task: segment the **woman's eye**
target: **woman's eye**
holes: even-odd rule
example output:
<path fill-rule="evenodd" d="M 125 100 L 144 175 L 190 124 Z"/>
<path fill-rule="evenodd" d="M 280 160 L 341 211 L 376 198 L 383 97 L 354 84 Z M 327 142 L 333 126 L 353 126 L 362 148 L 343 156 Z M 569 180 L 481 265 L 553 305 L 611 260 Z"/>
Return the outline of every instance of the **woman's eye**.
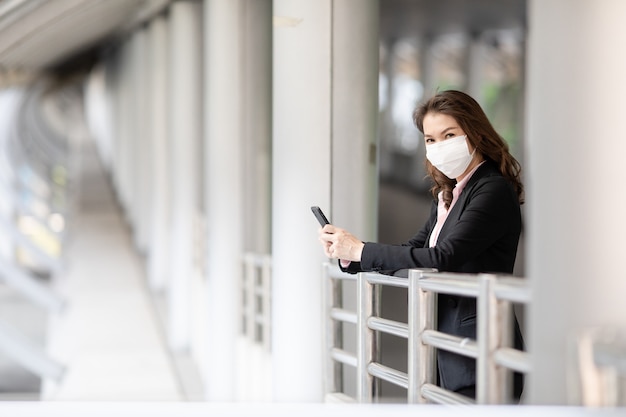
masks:
<path fill-rule="evenodd" d="M 426 144 L 434 143 L 435 142 L 433 138 L 426 138 L 425 141 Z"/>
<path fill-rule="evenodd" d="M 445 136 L 446 140 L 447 139 L 455 137 L 455 134 L 451 133 L 447 133 Z"/>

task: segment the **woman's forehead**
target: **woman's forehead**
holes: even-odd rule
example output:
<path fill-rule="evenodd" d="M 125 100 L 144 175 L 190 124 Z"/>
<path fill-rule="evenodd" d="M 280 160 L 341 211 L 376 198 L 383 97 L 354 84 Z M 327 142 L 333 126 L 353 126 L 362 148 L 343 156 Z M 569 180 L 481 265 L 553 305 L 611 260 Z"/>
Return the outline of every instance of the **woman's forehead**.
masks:
<path fill-rule="evenodd" d="M 424 134 L 433 134 L 440 133 L 445 129 L 459 127 L 459 125 L 455 118 L 449 115 L 443 113 L 435 112 L 430 112 L 425 115 L 423 122 Z"/>

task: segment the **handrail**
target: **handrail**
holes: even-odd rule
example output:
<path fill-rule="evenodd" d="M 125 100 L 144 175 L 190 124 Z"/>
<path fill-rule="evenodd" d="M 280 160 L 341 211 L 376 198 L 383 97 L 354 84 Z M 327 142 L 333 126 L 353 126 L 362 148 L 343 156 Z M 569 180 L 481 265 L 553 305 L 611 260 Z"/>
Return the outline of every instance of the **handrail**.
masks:
<path fill-rule="evenodd" d="M 506 338 L 510 333 L 511 303 L 530 303 L 530 291 L 528 282 L 521 278 L 483 274 L 440 273 L 433 270 L 410 270 L 408 279 L 372 273 L 348 274 L 342 272 L 336 267 L 327 263 L 323 265 L 324 307 L 327 327 L 326 336 L 327 361 L 325 382 L 327 400 L 345 400 L 341 368 L 341 364 L 354 365 L 357 371 L 357 396 L 351 401 L 372 402 L 377 394 L 376 380 L 381 379 L 407 389 L 407 400 L 411 403 L 431 402 L 449 404 L 503 404 L 508 387 L 505 376 L 507 370 L 525 373 L 531 373 L 530 361 L 527 353 L 510 347 Z M 435 330 L 436 293 L 457 295 L 477 298 L 477 340 L 464 338 Z M 444 350 L 477 359 L 476 401 L 436 386 L 436 349 Z M 380 299 L 374 287 L 385 285 L 408 289 L 408 321 L 404 323 L 379 317 Z M 408 369 L 406 373 L 389 367 L 377 361 L 380 351 L 380 333 L 391 334 L 408 340 Z M 357 312 L 350 312 L 341 307 L 341 281 L 357 279 Z M 341 348 L 342 342 L 341 326 L 345 323 L 354 323 L 355 318 L 357 327 L 356 353 L 347 352 Z"/>
<path fill-rule="evenodd" d="M 477 300 L 477 337 L 475 341 L 433 331 L 434 321 L 425 324 L 414 338 L 420 344 L 450 351 L 476 359 L 476 404 L 497 404 L 505 402 L 508 386 L 505 373 L 507 369 L 522 372 L 531 372 L 530 362 L 526 353 L 509 347 L 506 336 L 511 334 L 510 301 L 530 302 L 530 293 L 527 281 L 521 278 L 505 277 L 489 274 L 467 275 L 469 274 L 432 273 L 417 271 L 409 271 L 409 303 L 420 304 L 420 294 L 429 291 L 464 296 L 474 296 Z M 426 398 L 422 395 L 415 396 L 413 392 L 409 392 L 410 402 L 425 402 Z M 419 393 L 425 384 L 434 382 L 432 377 L 416 382 Z M 423 360 L 421 366 L 432 368 L 433 364 Z M 434 302 L 428 302 L 427 310 L 434 311 Z M 434 357 L 429 360 L 434 363 Z"/>
<path fill-rule="evenodd" d="M 0 323 L 0 352 L 1 352 L 17 362 L 25 368 L 43 378 L 48 378 L 58 382 L 62 378 L 66 370 L 65 366 L 49 357 L 44 350 L 35 345 L 12 328 L 1 322 Z"/>
<path fill-rule="evenodd" d="M 61 312 L 64 308 L 66 303 L 62 296 L 55 291 L 49 286 L 44 285 L 33 277 L 29 272 L 7 261 L 0 256 L 0 281 L 15 289 L 36 304 L 50 312 L 57 313 Z"/>
<path fill-rule="evenodd" d="M 343 346 L 342 327 L 344 323 L 357 324 L 359 320 L 357 313 L 344 308 L 342 304 L 342 290 L 341 281 L 356 281 L 357 276 L 345 273 L 335 266 L 325 262 L 322 266 L 322 305 L 326 320 L 325 330 L 323 337 L 326 355 L 324 379 L 325 402 L 355 402 L 354 398 L 345 394 L 343 390 L 343 382 L 342 365 L 346 365 L 356 369 L 358 365 L 357 353 L 347 351 Z"/>

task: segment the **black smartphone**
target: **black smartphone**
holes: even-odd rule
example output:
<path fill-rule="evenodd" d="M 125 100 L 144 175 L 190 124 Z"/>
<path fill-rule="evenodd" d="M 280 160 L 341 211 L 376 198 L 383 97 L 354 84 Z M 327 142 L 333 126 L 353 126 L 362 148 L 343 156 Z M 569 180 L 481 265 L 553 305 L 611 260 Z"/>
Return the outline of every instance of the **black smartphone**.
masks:
<path fill-rule="evenodd" d="M 330 223 L 322 211 L 318 206 L 312 206 L 311 209 L 313 213 L 319 222 L 322 227 L 325 225 Z"/>

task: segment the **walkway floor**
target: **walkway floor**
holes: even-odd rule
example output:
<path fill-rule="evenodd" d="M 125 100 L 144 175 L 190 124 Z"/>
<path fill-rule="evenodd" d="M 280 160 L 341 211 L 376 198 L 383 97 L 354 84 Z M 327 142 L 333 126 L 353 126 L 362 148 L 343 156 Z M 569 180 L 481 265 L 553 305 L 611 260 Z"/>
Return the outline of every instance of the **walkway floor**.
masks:
<path fill-rule="evenodd" d="M 81 155 L 81 173 L 79 198 L 70 225 L 70 239 L 65 257 L 67 263 L 63 274 L 54 280 L 56 288 L 67 297 L 68 307 L 64 313 L 51 319 L 49 343 L 51 354 L 67 366 L 67 372 L 60 384 L 44 385 L 43 400 L 93 400 L 97 401 L 120 400 L 181 400 L 181 393 L 173 363 L 166 348 L 155 308 L 145 283 L 144 261 L 134 248 L 129 230 L 99 161 L 94 146 L 85 142 Z"/>

